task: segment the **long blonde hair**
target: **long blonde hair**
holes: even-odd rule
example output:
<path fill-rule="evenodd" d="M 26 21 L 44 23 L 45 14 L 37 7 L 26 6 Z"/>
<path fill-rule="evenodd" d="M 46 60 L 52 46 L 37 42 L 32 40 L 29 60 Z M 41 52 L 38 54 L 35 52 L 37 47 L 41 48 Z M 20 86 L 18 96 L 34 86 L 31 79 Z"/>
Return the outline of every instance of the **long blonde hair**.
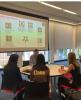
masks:
<path fill-rule="evenodd" d="M 80 66 L 78 62 L 77 61 L 76 56 L 74 52 L 70 52 L 68 55 L 68 60 L 69 64 L 73 64 L 74 66 L 79 67 Z"/>

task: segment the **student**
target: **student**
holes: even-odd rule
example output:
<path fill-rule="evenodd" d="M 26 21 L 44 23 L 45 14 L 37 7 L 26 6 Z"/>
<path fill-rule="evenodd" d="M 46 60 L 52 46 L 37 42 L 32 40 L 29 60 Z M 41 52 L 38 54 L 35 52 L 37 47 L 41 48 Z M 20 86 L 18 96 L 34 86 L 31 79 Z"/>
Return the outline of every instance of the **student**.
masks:
<path fill-rule="evenodd" d="M 32 81 L 41 82 L 49 82 L 49 70 L 45 63 L 45 59 L 43 54 L 38 54 L 37 58 L 36 65 L 34 65 L 32 69 L 30 78 Z"/>
<path fill-rule="evenodd" d="M 2 80 L 3 80 L 2 87 L 3 89 L 8 89 L 14 92 L 15 94 L 17 90 L 21 89 L 23 87 L 25 86 L 26 82 L 22 80 L 21 74 L 19 69 L 17 65 L 17 61 L 18 61 L 18 55 L 17 54 L 13 54 L 10 56 L 9 60 L 6 66 L 4 67 L 4 74 L 3 74 L 3 77 Z M 22 93 L 20 93 L 20 95 L 17 96 L 20 98 L 20 100 L 23 100 L 23 99 L 21 99 L 22 98 Z M 15 100 L 15 99 L 14 99 Z M 19 99 L 18 99 L 19 100 Z"/>
<path fill-rule="evenodd" d="M 78 62 L 77 61 L 76 56 L 74 52 L 70 52 L 68 55 L 68 60 L 69 64 L 68 69 L 67 71 L 63 69 L 64 70 L 60 70 L 60 72 L 62 72 L 66 74 L 67 73 L 71 73 L 73 78 L 73 81 L 77 83 L 78 79 L 77 81 L 78 77 L 79 73 L 80 75 L 80 66 Z"/>
<path fill-rule="evenodd" d="M 64 74 L 63 75 L 62 77 L 59 77 L 58 83 L 58 87 L 61 94 L 62 91 L 65 95 L 66 94 L 68 95 L 66 97 L 71 94 L 72 90 L 70 89 L 78 89 L 78 87 L 81 86 L 80 84 L 79 86 L 79 83 L 80 79 L 79 81 L 80 70 L 80 66 L 78 62 L 77 61 L 76 56 L 74 52 L 70 52 L 68 55 L 68 63 L 69 61 L 68 69 L 67 70 L 61 69 L 59 71 Z M 61 97 L 63 100 L 65 100 L 65 98 L 63 99 L 63 97 Z"/>
<path fill-rule="evenodd" d="M 41 94 L 42 95 L 38 97 L 43 98 L 39 100 L 50 100 L 49 99 L 49 70 L 45 63 L 45 59 L 43 54 L 38 54 L 36 62 L 36 65 L 34 65 L 31 71 L 30 80 L 36 83 L 41 83 L 46 85 L 42 85 L 41 89 L 36 91 L 39 91 L 37 92 L 36 92 L 38 96 L 39 95 Z M 42 92 L 40 93 L 39 93 L 40 90 Z M 44 98 L 45 96 L 46 98 Z M 47 97 L 48 99 L 46 99 Z M 36 99 L 38 100 L 40 99 Z"/>
<path fill-rule="evenodd" d="M 37 56 L 39 53 L 37 49 L 36 48 L 33 52 L 33 53 L 30 57 L 30 65 L 35 65 L 36 63 Z"/>

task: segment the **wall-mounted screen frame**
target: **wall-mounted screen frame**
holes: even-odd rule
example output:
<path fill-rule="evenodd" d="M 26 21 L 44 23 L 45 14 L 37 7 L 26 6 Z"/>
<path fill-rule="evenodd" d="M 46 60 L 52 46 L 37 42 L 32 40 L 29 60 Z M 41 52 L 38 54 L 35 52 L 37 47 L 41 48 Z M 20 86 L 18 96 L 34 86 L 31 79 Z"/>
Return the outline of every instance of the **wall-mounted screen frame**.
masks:
<path fill-rule="evenodd" d="M 30 16 L 30 13 L 29 16 L 27 12 L 27 14 L 23 12 L 21 13 L 23 14 L 21 14 L 17 12 L 16 13 L 11 11 L 0 10 L 0 52 L 15 51 L 24 51 L 33 50 L 37 48 L 37 49 L 42 50 L 48 50 L 48 32 L 49 22 L 47 17 L 45 18 L 38 16 Z"/>

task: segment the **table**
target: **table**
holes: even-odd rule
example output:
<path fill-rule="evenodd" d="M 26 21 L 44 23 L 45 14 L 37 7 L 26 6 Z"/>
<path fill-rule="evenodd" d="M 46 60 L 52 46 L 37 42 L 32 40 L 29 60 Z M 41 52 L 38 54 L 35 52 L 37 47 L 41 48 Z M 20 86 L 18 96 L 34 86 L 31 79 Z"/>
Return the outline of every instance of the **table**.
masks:
<path fill-rule="evenodd" d="M 62 75 L 64 73 L 60 73 L 59 70 L 61 67 L 62 66 L 64 65 L 47 65 L 50 71 L 50 75 L 51 77 L 54 76 Z M 30 75 L 31 74 L 25 71 L 31 71 L 32 67 L 33 66 L 28 65 L 30 66 L 21 67 L 20 70 L 21 73 Z M 66 70 L 69 68 L 65 67 L 63 68 Z"/>
<path fill-rule="evenodd" d="M 47 65 L 50 71 L 50 75 L 51 79 L 50 77 L 51 81 L 51 84 L 54 85 L 56 84 L 56 76 L 59 76 L 63 74 L 64 73 L 60 73 L 59 70 L 61 67 L 62 66 L 64 65 L 56 65 L 50 64 L 52 65 Z M 25 75 L 29 75 L 31 74 L 26 71 L 30 71 L 31 73 L 32 66 L 29 65 L 29 66 L 22 67 L 20 68 L 20 72 Z M 69 68 L 65 67 L 63 68 L 66 70 Z"/>
<path fill-rule="evenodd" d="M 57 77 L 63 74 L 64 73 L 60 73 L 59 69 L 62 68 L 60 67 L 64 65 L 55 65 L 51 64 L 46 66 L 49 68 L 50 72 L 50 77 L 51 85 L 52 89 L 51 87 L 51 92 L 54 93 L 52 92 L 56 93 L 57 85 L 56 81 Z M 25 75 L 29 75 L 31 74 L 25 71 L 31 71 L 32 67 L 33 66 L 26 66 L 21 68 L 20 69 L 21 73 Z M 63 68 L 66 70 L 69 68 L 65 67 Z M 54 95 L 52 95 L 52 96 L 53 96 Z"/>

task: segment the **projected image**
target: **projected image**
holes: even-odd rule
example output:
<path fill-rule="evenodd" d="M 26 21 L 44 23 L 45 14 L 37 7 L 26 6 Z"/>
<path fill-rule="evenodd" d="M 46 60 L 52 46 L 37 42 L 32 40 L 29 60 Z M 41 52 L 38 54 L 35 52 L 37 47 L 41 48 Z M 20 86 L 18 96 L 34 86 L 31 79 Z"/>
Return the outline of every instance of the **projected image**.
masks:
<path fill-rule="evenodd" d="M 3 14 L 0 14 L 0 48 L 18 48 L 16 49 L 21 48 L 27 48 L 25 49 L 30 48 L 28 49 L 35 48 L 45 48 L 46 46 L 46 28 L 48 28 L 44 25 L 47 23 L 39 20 L 38 21 L 38 17 L 37 20 L 35 20 L 31 18 L 31 19 L 11 16 Z"/>
<path fill-rule="evenodd" d="M 11 29 L 12 24 L 11 23 L 7 23 L 6 21 L 5 25 L 5 29 Z"/>
<path fill-rule="evenodd" d="M 24 31 L 25 29 L 25 21 L 19 21 L 19 31 Z"/>

